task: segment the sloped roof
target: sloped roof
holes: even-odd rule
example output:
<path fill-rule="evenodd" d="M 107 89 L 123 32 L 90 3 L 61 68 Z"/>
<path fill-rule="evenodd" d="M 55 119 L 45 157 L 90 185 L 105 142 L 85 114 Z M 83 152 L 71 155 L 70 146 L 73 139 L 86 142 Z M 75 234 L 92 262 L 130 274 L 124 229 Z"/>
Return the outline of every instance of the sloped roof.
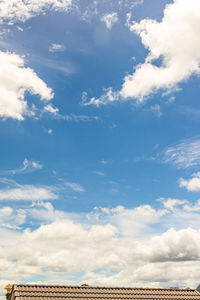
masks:
<path fill-rule="evenodd" d="M 177 289 L 155 288 L 134 288 L 112 287 L 106 287 L 64 286 L 42 285 L 29 285 L 14 285 L 12 291 L 11 300 L 46 300 L 44 299 L 53 300 L 63 299 L 70 300 L 135 300 L 156 300 L 163 299 L 170 300 L 200 300 L 200 294 L 197 290 L 191 289 Z"/>

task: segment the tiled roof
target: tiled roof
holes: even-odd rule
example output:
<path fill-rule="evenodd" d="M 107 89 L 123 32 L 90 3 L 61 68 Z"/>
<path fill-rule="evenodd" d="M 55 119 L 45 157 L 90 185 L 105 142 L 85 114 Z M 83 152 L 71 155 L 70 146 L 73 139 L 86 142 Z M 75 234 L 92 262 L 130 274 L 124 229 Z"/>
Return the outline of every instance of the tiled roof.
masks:
<path fill-rule="evenodd" d="M 38 285 L 14 285 L 12 291 L 11 300 L 56 300 L 60 299 L 73 300 L 132 300 L 156 300 L 163 299 L 174 300 L 200 300 L 200 294 L 197 290 L 191 289 L 175 289 L 153 288 L 134 288 L 112 287 L 69 286 Z"/>

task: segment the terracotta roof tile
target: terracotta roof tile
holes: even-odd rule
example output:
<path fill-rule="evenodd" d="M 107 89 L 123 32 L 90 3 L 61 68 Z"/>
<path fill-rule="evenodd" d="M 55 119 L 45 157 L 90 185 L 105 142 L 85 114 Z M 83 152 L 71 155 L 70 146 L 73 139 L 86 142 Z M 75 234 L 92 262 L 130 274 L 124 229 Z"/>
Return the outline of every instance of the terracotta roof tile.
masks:
<path fill-rule="evenodd" d="M 145 288 L 132 288 L 110 287 L 102 287 L 68 286 L 61 286 L 39 285 L 14 285 L 12 291 L 11 300 L 56 300 L 60 299 L 67 300 L 129 300 L 192 300 L 200 300 L 200 294 L 197 290 L 191 289 L 179 289 Z"/>

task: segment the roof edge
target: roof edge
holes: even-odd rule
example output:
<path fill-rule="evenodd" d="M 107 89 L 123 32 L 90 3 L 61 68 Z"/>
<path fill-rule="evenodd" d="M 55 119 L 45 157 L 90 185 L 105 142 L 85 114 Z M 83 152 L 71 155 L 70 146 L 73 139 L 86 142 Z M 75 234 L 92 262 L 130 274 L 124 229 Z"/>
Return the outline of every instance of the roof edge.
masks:
<path fill-rule="evenodd" d="M 24 286 L 29 287 L 27 286 L 34 287 L 53 287 L 72 288 L 91 289 L 113 289 L 133 289 L 138 290 L 136 289 L 143 290 L 168 290 L 173 291 L 171 290 L 178 291 L 176 290 L 189 291 L 196 291 L 200 294 L 197 290 L 198 289 L 186 288 L 170 288 L 152 287 L 143 287 L 131 286 L 127 287 L 119 286 L 89 286 L 71 285 L 63 285 L 55 284 L 57 285 L 51 284 L 35 284 L 30 283 L 26 284 L 13 284 L 11 295 L 16 286 L 17 287 Z"/>

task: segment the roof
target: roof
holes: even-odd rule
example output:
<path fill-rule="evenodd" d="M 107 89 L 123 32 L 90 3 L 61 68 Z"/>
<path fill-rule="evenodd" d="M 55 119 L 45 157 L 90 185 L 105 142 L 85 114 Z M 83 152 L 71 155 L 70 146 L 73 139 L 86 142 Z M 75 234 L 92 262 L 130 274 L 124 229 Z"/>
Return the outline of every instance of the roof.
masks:
<path fill-rule="evenodd" d="M 200 300 L 200 294 L 197 290 L 193 289 L 177 289 L 155 288 L 140 288 L 108 287 L 102 287 L 80 286 L 68 286 L 46 285 L 26 285 L 13 285 L 11 296 L 11 300 L 46 300 L 44 299 L 53 300 L 63 299 L 72 300 L 120 300 L 137 299 L 148 300 L 152 299 L 155 300 L 159 299 L 178 300 Z"/>

